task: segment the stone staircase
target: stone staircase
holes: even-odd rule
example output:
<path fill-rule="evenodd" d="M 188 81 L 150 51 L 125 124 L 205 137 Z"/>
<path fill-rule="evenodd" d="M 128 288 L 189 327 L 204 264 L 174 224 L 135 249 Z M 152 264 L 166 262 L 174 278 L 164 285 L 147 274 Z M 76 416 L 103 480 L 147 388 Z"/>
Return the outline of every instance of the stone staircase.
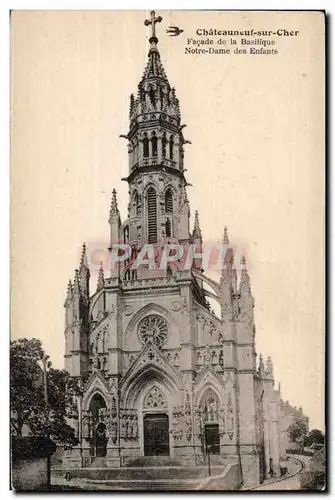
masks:
<path fill-rule="evenodd" d="M 106 467 L 106 460 L 102 457 L 98 457 L 93 460 L 89 467 L 85 468 L 68 470 L 60 469 L 56 469 L 52 471 L 52 483 L 54 486 L 74 488 L 91 491 L 106 490 L 161 491 L 174 490 L 172 491 L 190 490 L 194 490 L 204 478 L 208 476 L 208 470 L 207 466 L 189 466 L 181 465 L 178 461 L 167 456 L 159 457 L 139 457 L 127 463 L 127 466 L 119 468 L 110 468 Z M 216 475 L 221 473 L 224 467 L 223 465 L 212 466 L 211 475 Z"/>

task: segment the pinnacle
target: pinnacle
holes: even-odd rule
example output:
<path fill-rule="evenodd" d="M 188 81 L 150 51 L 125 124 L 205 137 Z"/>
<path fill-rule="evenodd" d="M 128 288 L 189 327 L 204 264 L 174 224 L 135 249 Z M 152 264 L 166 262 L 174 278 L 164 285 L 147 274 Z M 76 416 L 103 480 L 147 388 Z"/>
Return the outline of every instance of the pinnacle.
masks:
<path fill-rule="evenodd" d="M 111 214 L 114 214 L 118 212 L 117 198 L 117 194 L 115 189 L 113 189 L 112 194 L 111 204 L 110 211 Z"/>
<path fill-rule="evenodd" d="M 267 372 L 269 375 L 273 375 L 273 364 L 272 359 L 269 355 L 268 357 L 267 360 Z"/>
<path fill-rule="evenodd" d="M 224 229 L 224 231 L 223 244 L 228 245 L 229 245 L 229 241 L 228 232 L 227 226 L 225 226 Z"/>
<path fill-rule="evenodd" d="M 198 211 L 196 209 L 195 213 L 194 224 L 193 236 L 199 238 L 203 237 L 202 236 L 199 221 Z"/>
<path fill-rule="evenodd" d="M 87 243 L 83 242 L 82 249 L 82 251 L 80 263 L 80 268 L 85 267 L 83 266 L 88 267 L 87 258 L 86 248 L 86 244 Z"/>
<path fill-rule="evenodd" d="M 73 289 L 71 279 L 70 279 L 67 286 L 67 298 L 70 298 L 72 295 Z"/>
<path fill-rule="evenodd" d="M 259 357 L 259 370 L 260 372 L 264 371 L 264 363 L 262 354 L 260 354 Z"/>
<path fill-rule="evenodd" d="M 97 287 L 97 291 L 101 290 L 104 286 L 104 275 L 103 266 L 103 262 L 100 262 L 100 265 L 98 275 Z"/>
<path fill-rule="evenodd" d="M 77 269 L 75 270 L 74 285 L 74 293 L 76 294 L 80 294 L 80 289 L 79 274 L 79 270 Z"/>

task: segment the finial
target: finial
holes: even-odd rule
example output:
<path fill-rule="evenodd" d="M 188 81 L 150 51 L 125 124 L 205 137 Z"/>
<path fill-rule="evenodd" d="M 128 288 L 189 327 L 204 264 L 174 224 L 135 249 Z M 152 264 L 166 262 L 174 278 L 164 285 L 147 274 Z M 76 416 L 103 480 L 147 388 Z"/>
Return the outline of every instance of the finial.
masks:
<path fill-rule="evenodd" d="M 154 46 L 158 43 L 158 39 L 156 37 L 156 32 L 155 27 L 156 23 L 160 23 L 162 21 L 162 17 L 161 16 L 155 17 L 155 11 L 151 11 L 150 13 L 150 17 L 149 21 L 147 18 L 144 22 L 145 26 L 147 26 L 151 25 L 151 36 L 149 40 L 153 47 Z"/>
<path fill-rule="evenodd" d="M 199 221 L 198 211 L 196 209 L 195 213 L 194 224 L 193 236 L 197 238 L 201 238 L 202 236 Z"/>
<path fill-rule="evenodd" d="M 103 289 L 104 285 L 104 275 L 103 266 L 103 262 L 100 262 L 100 264 L 98 276 L 97 287 L 97 291 Z"/>
<path fill-rule="evenodd" d="M 224 231 L 223 244 L 225 245 L 229 245 L 229 241 L 228 232 L 227 226 L 224 227 Z"/>

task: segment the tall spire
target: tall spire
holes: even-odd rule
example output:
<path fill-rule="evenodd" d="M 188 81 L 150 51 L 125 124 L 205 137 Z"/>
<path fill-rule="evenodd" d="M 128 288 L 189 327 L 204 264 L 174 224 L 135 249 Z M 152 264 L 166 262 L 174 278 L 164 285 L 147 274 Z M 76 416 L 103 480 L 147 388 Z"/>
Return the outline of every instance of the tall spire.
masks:
<path fill-rule="evenodd" d="M 202 236 L 199 221 L 199 217 L 197 209 L 195 212 L 194 224 L 193 237 L 202 239 Z"/>
<path fill-rule="evenodd" d="M 103 289 L 104 285 L 104 277 L 103 264 L 101 261 L 100 264 L 98 275 L 97 286 L 97 291 Z"/>

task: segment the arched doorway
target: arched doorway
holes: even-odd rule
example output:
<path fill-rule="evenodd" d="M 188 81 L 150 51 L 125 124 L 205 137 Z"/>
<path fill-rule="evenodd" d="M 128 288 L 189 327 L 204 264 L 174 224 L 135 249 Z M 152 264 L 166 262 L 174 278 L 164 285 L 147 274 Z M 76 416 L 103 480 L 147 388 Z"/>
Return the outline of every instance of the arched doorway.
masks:
<path fill-rule="evenodd" d="M 167 401 L 161 389 L 154 385 L 148 392 L 144 399 L 143 408 L 143 425 L 144 455 L 147 456 L 170 455 L 169 434 L 169 419 L 167 411 Z"/>
<path fill-rule="evenodd" d="M 107 444 L 108 440 L 107 435 L 107 428 L 104 422 L 107 409 L 105 401 L 103 397 L 99 394 L 95 394 L 91 400 L 89 408 L 91 412 L 92 416 L 93 430 L 92 442 L 93 454 L 98 457 L 102 457 L 106 456 L 107 450 Z"/>
<path fill-rule="evenodd" d="M 215 391 L 210 388 L 208 388 L 203 395 L 200 401 L 199 410 L 201 415 L 203 431 L 202 439 L 205 453 L 216 454 L 220 454 L 220 440 L 219 417 L 219 399 Z"/>

